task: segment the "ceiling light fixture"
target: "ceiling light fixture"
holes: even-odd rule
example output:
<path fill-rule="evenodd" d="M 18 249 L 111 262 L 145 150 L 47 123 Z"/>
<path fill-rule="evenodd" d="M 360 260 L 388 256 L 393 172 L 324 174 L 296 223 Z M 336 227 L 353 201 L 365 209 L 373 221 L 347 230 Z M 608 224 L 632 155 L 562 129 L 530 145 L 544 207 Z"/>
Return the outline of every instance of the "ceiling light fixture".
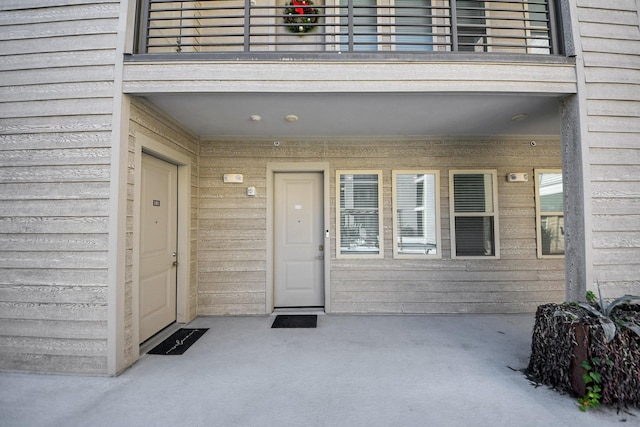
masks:
<path fill-rule="evenodd" d="M 258 115 L 255 114 L 250 116 L 250 119 L 255 122 L 261 121 L 262 117 L 259 115 Z"/>
<path fill-rule="evenodd" d="M 285 120 L 289 122 L 297 122 L 299 119 L 298 115 L 290 114 L 284 117 Z"/>
<path fill-rule="evenodd" d="M 515 115 L 510 119 L 513 121 L 520 121 L 524 120 L 528 118 L 528 115 L 526 114 L 517 114 L 519 115 Z"/>

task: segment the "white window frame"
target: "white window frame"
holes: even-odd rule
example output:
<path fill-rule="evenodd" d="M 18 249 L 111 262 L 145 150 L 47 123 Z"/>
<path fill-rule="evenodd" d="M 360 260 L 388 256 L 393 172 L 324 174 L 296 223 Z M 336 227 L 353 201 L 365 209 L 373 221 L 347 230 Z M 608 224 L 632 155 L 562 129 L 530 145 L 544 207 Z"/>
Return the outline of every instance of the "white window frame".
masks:
<path fill-rule="evenodd" d="M 364 258 L 368 259 L 375 258 L 384 258 L 383 200 L 383 175 L 381 170 L 336 170 L 336 228 L 336 258 Z M 342 253 L 342 245 L 341 224 L 342 220 L 341 203 L 341 175 L 377 175 L 378 221 L 378 249 L 377 253 L 358 252 L 356 251 L 349 253 Z"/>
<path fill-rule="evenodd" d="M 449 194 L 450 216 L 451 254 L 451 259 L 500 259 L 500 244 L 499 221 L 498 189 L 497 176 L 497 169 L 467 169 L 462 170 L 449 170 Z M 455 221 L 457 217 L 483 217 L 481 216 L 493 217 L 493 235 L 494 255 L 472 256 L 458 256 L 456 246 L 456 234 Z M 490 174 L 492 178 L 492 211 L 488 212 L 455 212 L 454 179 L 454 175 L 472 175 L 475 174 Z"/>
<path fill-rule="evenodd" d="M 535 183 L 535 198 L 536 220 L 536 240 L 537 256 L 539 259 L 556 258 L 564 258 L 566 254 L 543 254 L 542 249 L 542 216 L 561 216 L 564 220 L 564 211 L 547 211 L 543 212 L 541 211 L 540 178 L 540 174 L 550 173 L 562 175 L 562 169 L 534 169 Z"/>
<path fill-rule="evenodd" d="M 419 259 L 429 258 L 438 259 L 442 258 L 441 229 L 440 206 L 440 172 L 437 170 L 425 170 L 418 169 L 414 170 L 392 170 L 392 190 L 393 212 L 393 254 L 394 258 Z M 398 215 L 398 175 L 434 175 L 434 194 L 435 200 L 434 213 L 436 237 L 435 248 L 435 254 L 425 253 L 421 254 L 415 253 L 401 253 L 400 239 L 402 238 L 399 228 L 401 219 Z"/>

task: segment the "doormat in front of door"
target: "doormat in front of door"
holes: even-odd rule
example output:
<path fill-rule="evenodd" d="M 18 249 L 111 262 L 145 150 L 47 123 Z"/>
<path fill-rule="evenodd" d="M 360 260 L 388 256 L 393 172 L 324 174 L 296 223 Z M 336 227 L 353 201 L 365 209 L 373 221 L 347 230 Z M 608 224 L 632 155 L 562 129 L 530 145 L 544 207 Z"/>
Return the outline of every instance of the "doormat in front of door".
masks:
<path fill-rule="evenodd" d="M 316 328 L 317 324 L 317 315 L 277 315 L 271 327 L 272 328 Z"/>
<path fill-rule="evenodd" d="M 181 355 L 203 335 L 209 328 L 195 329 L 191 329 L 181 328 L 170 336 L 147 353 L 149 354 L 164 355 Z"/>

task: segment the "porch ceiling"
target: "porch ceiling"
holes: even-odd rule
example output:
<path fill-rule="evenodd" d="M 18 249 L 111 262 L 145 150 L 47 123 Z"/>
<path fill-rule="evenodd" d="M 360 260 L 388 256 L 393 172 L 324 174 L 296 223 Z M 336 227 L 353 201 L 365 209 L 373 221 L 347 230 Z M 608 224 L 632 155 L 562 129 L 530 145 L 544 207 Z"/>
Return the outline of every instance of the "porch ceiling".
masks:
<path fill-rule="evenodd" d="M 209 93 L 205 94 L 153 94 L 145 97 L 202 138 L 223 137 L 265 137 L 272 138 L 302 136 L 326 137 L 343 136 L 465 136 L 512 135 L 560 135 L 559 96 L 523 94 L 518 95 L 430 93 L 308 93 L 292 94 L 262 93 Z M 292 122 L 285 120 L 286 115 L 296 115 L 300 120 Z M 526 120 L 513 121 L 512 116 L 527 114 Z M 251 115 L 261 116 L 259 121 L 252 120 Z"/>

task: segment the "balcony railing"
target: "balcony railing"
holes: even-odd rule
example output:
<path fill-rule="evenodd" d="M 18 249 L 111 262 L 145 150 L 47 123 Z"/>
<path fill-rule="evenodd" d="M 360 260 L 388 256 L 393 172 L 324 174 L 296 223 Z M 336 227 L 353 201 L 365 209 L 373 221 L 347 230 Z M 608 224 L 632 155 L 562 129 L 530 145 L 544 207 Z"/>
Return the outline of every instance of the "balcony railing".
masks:
<path fill-rule="evenodd" d="M 349 54 L 355 52 L 374 54 L 383 53 L 472 52 L 489 52 L 550 55 L 560 53 L 554 0 L 505 0 L 499 1 L 465 0 L 213 0 L 191 1 L 141 0 L 140 32 L 138 53 L 257 53 L 312 52 Z"/>

